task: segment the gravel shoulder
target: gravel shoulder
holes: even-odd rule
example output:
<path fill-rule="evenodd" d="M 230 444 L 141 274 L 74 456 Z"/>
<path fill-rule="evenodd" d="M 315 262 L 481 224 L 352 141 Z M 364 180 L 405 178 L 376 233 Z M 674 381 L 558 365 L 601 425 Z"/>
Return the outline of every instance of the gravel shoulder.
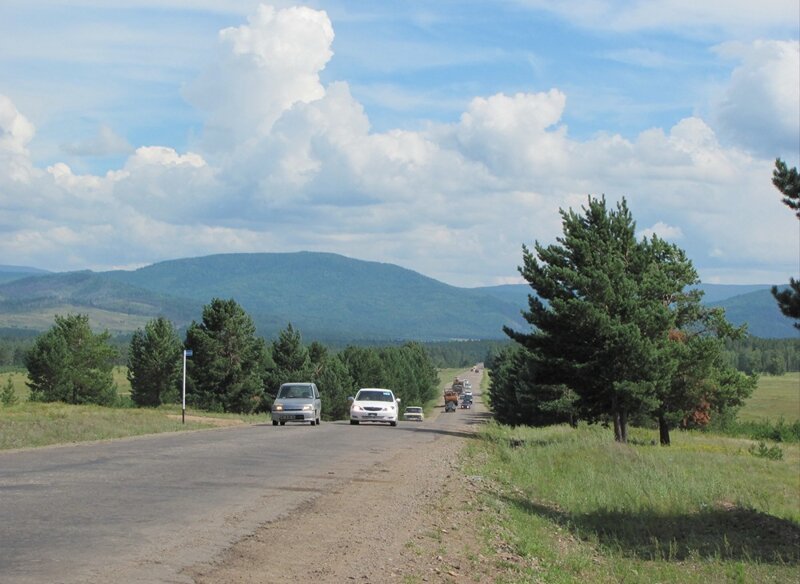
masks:
<path fill-rule="evenodd" d="M 439 410 L 420 426 L 437 433 L 437 439 L 425 450 L 404 449 L 346 484 L 319 496 L 291 515 L 263 525 L 212 560 L 189 568 L 183 573 L 197 584 L 258 583 L 309 581 L 324 583 L 364 582 L 492 582 L 493 563 L 483 554 L 485 546 L 478 493 L 481 488 L 462 472 L 460 461 L 462 452 L 477 426 L 456 421 L 467 417 L 466 413 L 441 414 Z M 480 373 L 471 373 L 473 387 L 480 387 Z M 472 414 L 481 413 L 482 405 L 477 402 Z M 437 415 L 447 417 L 437 421 Z"/>

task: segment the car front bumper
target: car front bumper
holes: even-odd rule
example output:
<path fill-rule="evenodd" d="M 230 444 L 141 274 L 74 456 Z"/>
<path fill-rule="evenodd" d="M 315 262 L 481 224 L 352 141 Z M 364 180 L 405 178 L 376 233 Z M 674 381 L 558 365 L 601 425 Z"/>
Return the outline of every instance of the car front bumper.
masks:
<path fill-rule="evenodd" d="M 351 411 L 350 416 L 350 421 L 367 422 L 397 422 L 398 418 L 397 413 L 388 412 L 367 412 L 369 411 L 359 412 Z"/>
<path fill-rule="evenodd" d="M 315 419 L 315 412 L 312 410 L 296 411 L 275 411 L 271 413 L 272 420 L 280 422 L 290 422 L 294 421 L 299 422 L 309 422 Z"/>

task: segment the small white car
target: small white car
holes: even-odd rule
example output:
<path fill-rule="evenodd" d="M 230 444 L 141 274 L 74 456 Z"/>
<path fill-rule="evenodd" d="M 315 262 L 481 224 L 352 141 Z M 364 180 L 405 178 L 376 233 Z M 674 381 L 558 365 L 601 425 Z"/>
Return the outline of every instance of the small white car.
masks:
<path fill-rule="evenodd" d="M 399 405 L 400 399 L 396 398 L 392 390 L 380 388 L 361 388 L 354 398 L 349 398 L 351 402 L 350 411 L 350 425 L 356 425 L 362 422 L 379 422 L 388 423 L 392 426 L 396 426 L 399 418 Z"/>
<path fill-rule="evenodd" d="M 403 416 L 405 420 L 412 421 L 424 421 L 424 413 L 422 407 L 414 406 L 410 406 L 405 409 Z"/>

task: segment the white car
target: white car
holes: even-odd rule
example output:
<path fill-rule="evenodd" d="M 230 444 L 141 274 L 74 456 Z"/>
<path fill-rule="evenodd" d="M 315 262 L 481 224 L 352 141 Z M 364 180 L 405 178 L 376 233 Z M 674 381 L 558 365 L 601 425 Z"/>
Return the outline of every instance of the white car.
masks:
<path fill-rule="evenodd" d="M 404 420 L 410 420 L 422 422 L 424 419 L 424 413 L 422 407 L 414 406 L 410 406 L 405 408 L 404 415 Z"/>
<path fill-rule="evenodd" d="M 388 423 L 392 426 L 396 426 L 398 421 L 400 399 L 395 397 L 394 393 L 389 389 L 377 388 L 362 388 L 357 393 L 355 397 L 351 398 L 350 415 L 350 425 L 356 425 L 362 422 L 381 422 Z"/>

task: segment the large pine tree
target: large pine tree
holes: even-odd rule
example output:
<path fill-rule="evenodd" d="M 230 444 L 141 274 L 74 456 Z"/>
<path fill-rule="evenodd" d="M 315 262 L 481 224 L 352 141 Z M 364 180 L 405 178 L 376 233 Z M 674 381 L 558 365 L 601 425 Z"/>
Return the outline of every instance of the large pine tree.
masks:
<path fill-rule="evenodd" d="M 268 359 L 265 341 L 257 336 L 255 326 L 251 318 L 235 300 L 223 300 L 214 298 L 210 304 L 205 306 L 201 323 L 192 322 L 187 331 L 185 344 L 186 348 L 194 352 L 187 364 L 187 399 L 198 407 L 209 410 L 242 413 L 250 413 L 263 405 L 265 378 Z"/>
<path fill-rule="evenodd" d="M 717 397 L 720 408 L 740 403 L 740 397 L 748 392 L 748 383 L 741 383 L 740 391 L 730 391 L 730 375 L 719 375 L 721 346 L 716 338 L 709 344 L 710 357 L 701 365 L 692 362 L 681 339 L 698 335 L 703 339 L 733 333 L 720 311 L 708 311 L 700 306 L 700 294 L 687 288 L 698 283 L 696 271 L 681 249 L 656 237 L 639 241 L 635 234 L 635 223 L 624 199 L 613 209 L 609 209 L 604 198 L 590 198 L 582 213 L 562 210 L 563 234 L 553 246 L 535 245 L 536 255 L 523 245 L 523 265 L 519 270 L 536 293 L 529 296 L 529 310 L 523 314 L 533 331 L 525 333 L 506 328 L 506 333 L 529 350 L 525 370 L 513 373 L 526 381 L 528 397 L 551 402 L 547 408 L 571 408 L 570 391 L 576 393 L 579 416 L 590 421 L 611 420 L 617 441 L 627 441 L 627 427 L 630 416 L 653 416 L 660 422 L 662 443 L 669 444 L 669 428 L 699 404 Z M 685 381 L 691 373 L 700 378 L 696 383 Z M 523 405 L 525 396 L 516 395 L 516 402 Z M 731 393 L 735 399 L 722 399 Z M 531 410 L 547 413 L 540 407 Z"/>
<path fill-rule="evenodd" d="M 175 402 L 179 396 L 179 386 L 182 370 L 182 344 L 174 325 L 164 317 L 159 317 L 147 323 L 144 329 L 139 329 L 134 332 L 129 346 L 127 377 L 131 384 L 131 398 L 136 405 L 156 407 L 164 403 Z"/>

